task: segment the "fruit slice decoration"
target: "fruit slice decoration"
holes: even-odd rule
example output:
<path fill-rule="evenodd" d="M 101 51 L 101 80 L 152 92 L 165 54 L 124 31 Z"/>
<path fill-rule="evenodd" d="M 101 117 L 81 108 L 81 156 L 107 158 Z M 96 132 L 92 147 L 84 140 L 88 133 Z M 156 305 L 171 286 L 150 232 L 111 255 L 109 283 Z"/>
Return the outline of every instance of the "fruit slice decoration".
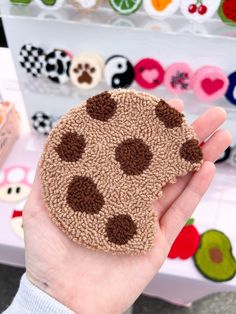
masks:
<path fill-rule="evenodd" d="M 168 255 L 168 257 L 172 259 L 179 258 L 185 260 L 193 256 L 196 252 L 198 248 L 200 241 L 200 237 L 199 233 L 194 225 L 194 220 L 192 217 L 186 224 L 179 234 L 172 246 L 170 251 Z"/>
<path fill-rule="evenodd" d="M 236 26 L 236 1 L 234 0 L 221 0 L 221 2 L 220 6 L 218 10 L 218 14 L 223 22 L 231 26 Z"/>
<path fill-rule="evenodd" d="M 142 0 L 109 0 L 109 2 L 111 6 L 114 10 L 120 14 L 124 15 L 128 15 L 133 13 L 137 11 L 140 7 L 142 3 Z"/>
<path fill-rule="evenodd" d="M 217 282 L 222 282 L 231 280 L 236 274 L 236 261 L 234 256 L 233 256 L 231 243 L 229 239 L 223 232 L 214 229 L 207 231 L 201 235 L 201 241 L 198 249 L 194 257 L 194 261 L 197 268 L 202 275 L 208 279 Z"/>
<path fill-rule="evenodd" d="M 16 4 L 23 4 L 27 5 L 27 4 L 31 3 L 32 0 L 10 0 L 11 3 Z"/>
<path fill-rule="evenodd" d="M 206 5 L 203 4 L 203 1 L 199 0 L 198 0 L 195 5 L 194 3 L 189 5 L 188 9 L 189 13 L 193 14 L 198 12 L 201 16 L 202 15 L 206 14 L 208 9 Z"/>

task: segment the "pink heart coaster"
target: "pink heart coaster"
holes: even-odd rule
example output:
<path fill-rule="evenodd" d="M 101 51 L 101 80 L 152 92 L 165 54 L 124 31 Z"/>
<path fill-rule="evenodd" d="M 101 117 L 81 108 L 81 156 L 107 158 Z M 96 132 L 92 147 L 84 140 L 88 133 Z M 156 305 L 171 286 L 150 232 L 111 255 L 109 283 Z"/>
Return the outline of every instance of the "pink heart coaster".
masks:
<path fill-rule="evenodd" d="M 175 63 L 168 67 L 165 74 L 164 82 L 166 86 L 166 88 L 175 94 L 179 94 L 187 92 L 192 88 L 193 72 L 189 66 L 187 64 L 183 63 Z"/>
<path fill-rule="evenodd" d="M 152 89 L 158 87 L 163 82 L 164 78 L 164 70 L 161 64 L 156 60 L 149 58 L 144 58 L 137 63 L 134 68 L 135 74 L 135 80 L 139 86 L 140 86 L 145 89 Z"/>
<path fill-rule="evenodd" d="M 213 66 L 205 66 L 196 71 L 194 75 L 193 84 L 193 89 L 195 94 L 200 100 L 205 101 L 214 101 L 218 99 L 224 95 L 228 89 L 229 81 L 227 77 L 224 73 L 219 67 Z"/>

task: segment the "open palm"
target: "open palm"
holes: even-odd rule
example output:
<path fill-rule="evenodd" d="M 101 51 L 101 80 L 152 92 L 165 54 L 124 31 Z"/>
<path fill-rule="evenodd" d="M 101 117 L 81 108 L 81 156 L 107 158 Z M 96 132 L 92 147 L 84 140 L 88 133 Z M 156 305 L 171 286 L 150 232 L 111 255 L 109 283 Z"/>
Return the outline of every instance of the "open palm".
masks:
<path fill-rule="evenodd" d="M 161 267 L 168 253 L 173 242 L 191 215 L 207 189 L 215 173 L 214 162 L 231 143 L 231 136 L 227 130 L 217 130 L 225 120 L 226 114 L 221 108 L 212 108 L 194 122 L 193 127 L 201 144 L 204 157 L 204 162 L 199 172 L 179 178 L 176 183 L 165 187 L 163 195 L 161 199 L 153 201 L 152 208 L 156 211 L 158 219 L 158 228 L 154 248 L 147 254 L 136 256 L 115 256 L 107 253 L 91 251 L 72 242 L 52 223 L 48 216 L 48 211 L 41 197 L 41 183 L 37 174 L 31 193 L 24 209 L 23 219 L 25 235 L 26 259 L 26 269 L 28 278 L 37 286 L 77 313 L 96 314 L 104 314 L 123 313 L 135 300 Z M 182 102 L 175 100 L 168 102 L 177 109 L 182 111 Z"/>

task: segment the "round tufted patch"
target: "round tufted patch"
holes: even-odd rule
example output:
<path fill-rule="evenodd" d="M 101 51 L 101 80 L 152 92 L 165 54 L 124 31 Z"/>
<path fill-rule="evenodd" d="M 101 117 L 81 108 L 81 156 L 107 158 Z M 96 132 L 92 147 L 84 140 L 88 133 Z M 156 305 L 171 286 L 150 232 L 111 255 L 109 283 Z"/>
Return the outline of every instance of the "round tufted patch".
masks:
<path fill-rule="evenodd" d="M 104 92 L 96 96 L 92 97 L 87 100 L 86 109 L 89 116 L 94 119 L 99 120 L 104 122 L 109 120 L 115 114 L 117 105 L 115 101 L 111 97 L 111 96 L 108 92 Z"/>
<path fill-rule="evenodd" d="M 150 205 L 155 198 L 161 196 L 162 188 L 167 184 L 174 181 L 178 177 L 192 171 L 196 171 L 200 168 L 202 161 L 202 155 L 194 131 L 187 123 L 183 115 L 168 105 L 165 101 L 145 93 L 126 89 L 117 89 L 110 91 L 106 91 L 91 97 L 80 106 L 74 108 L 64 117 L 57 124 L 50 134 L 41 159 L 41 176 L 43 191 L 43 196 L 53 222 L 73 241 L 88 248 L 119 254 L 138 254 L 150 251 L 154 244 L 158 227 L 154 212 Z"/>
<path fill-rule="evenodd" d="M 164 100 L 160 100 L 156 106 L 155 111 L 157 118 L 159 119 L 164 123 L 166 127 L 171 129 L 176 127 L 180 127 L 183 121 L 183 115 L 175 109 L 169 106 Z"/>
<path fill-rule="evenodd" d="M 193 164 L 195 163 L 199 163 L 203 158 L 203 155 L 201 150 L 199 146 L 198 140 L 194 139 L 191 139 L 182 144 L 181 148 L 180 149 L 180 156 L 184 159 L 188 161 Z"/>
<path fill-rule="evenodd" d="M 77 176 L 70 182 L 67 193 L 67 202 L 70 207 L 75 211 L 83 212 L 89 214 L 97 214 L 102 208 L 104 204 L 104 199 L 102 195 L 98 190 L 96 185 L 91 178 L 87 177 Z"/>
<path fill-rule="evenodd" d="M 86 146 L 85 140 L 83 135 L 78 135 L 77 133 L 73 132 L 68 132 L 62 136 L 61 142 L 55 149 L 61 159 L 62 160 L 68 162 L 74 162 L 79 161 L 83 154 Z"/>
<path fill-rule="evenodd" d="M 136 233 L 137 229 L 137 227 L 130 215 L 119 214 L 121 215 L 116 215 L 111 218 L 108 218 L 108 221 L 106 225 L 106 234 L 108 238 L 109 241 L 115 244 L 120 245 L 124 245 L 130 240 L 131 240 Z"/>
<path fill-rule="evenodd" d="M 125 174 L 130 175 L 139 175 L 143 173 L 148 167 L 151 161 L 153 156 L 147 144 L 145 144 L 143 140 L 139 139 L 127 139 L 118 145 L 115 151 L 115 157 L 116 159 L 120 164 L 121 169 L 123 170 Z"/>

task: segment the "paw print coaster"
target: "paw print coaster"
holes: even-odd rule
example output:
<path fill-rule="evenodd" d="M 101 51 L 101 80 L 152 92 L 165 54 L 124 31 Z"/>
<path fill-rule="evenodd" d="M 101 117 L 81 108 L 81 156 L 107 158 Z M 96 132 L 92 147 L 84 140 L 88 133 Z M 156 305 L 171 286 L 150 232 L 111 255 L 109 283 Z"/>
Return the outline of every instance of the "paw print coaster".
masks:
<path fill-rule="evenodd" d="M 64 50 L 59 49 L 55 49 L 51 51 L 45 56 L 43 69 L 42 71 L 43 73 L 47 78 L 55 83 L 62 84 L 66 83 L 69 79 L 69 70 L 71 62 L 71 54 Z"/>
<path fill-rule="evenodd" d="M 40 165 L 43 196 L 53 222 L 72 240 L 89 248 L 116 253 L 136 254 L 149 251 L 153 246 L 155 233 L 158 228 L 154 212 L 150 206 L 153 200 L 162 195 L 162 188 L 169 182 L 175 182 L 177 176 L 181 176 L 199 169 L 202 162 L 202 154 L 193 130 L 187 123 L 183 115 L 171 107 L 164 101 L 148 94 L 132 90 L 119 89 L 102 93 L 90 98 L 80 106 L 74 108 L 64 117 L 59 122 L 50 134 L 42 156 Z"/>
<path fill-rule="evenodd" d="M 34 77 L 40 77 L 41 75 L 43 65 L 44 53 L 43 49 L 42 49 L 31 44 L 24 44 L 20 50 L 19 57 L 18 57 L 20 65 L 24 68 L 26 72 L 30 74 Z"/>
<path fill-rule="evenodd" d="M 218 14 L 222 21 L 227 24 L 231 26 L 235 26 L 236 24 L 236 1 L 234 0 L 221 0 L 221 4 L 218 10 Z"/>
<path fill-rule="evenodd" d="M 217 11 L 220 4 L 220 0 L 182 0 L 181 5 L 181 11 L 184 16 L 189 19 L 198 22 L 204 22 L 206 21 L 214 15 Z"/>
<path fill-rule="evenodd" d="M 14 210 L 12 214 L 11 221 L 11 226 L 13 230 L 16 235 L 23 239 L 24 237 L 23 225 L 22 216 L 22 210 Z"/>
<path fill-rule="evenodd" d="M 164 82 L 168 90 L 175 94 L 181 94 L 187 92 L 192 88 L 193 72 L 189 66 L 187 64 L 183 63 L 177 63 L 170 66 L 169 66 L 167 70 L 166 70 Z"/>
<path fill-rule="evenodd" d="M 228 77 L 229 81 L 229 86 L 227 91 L 225 95 L 226 98 L 231 104 L 236 105 L 236 72 L 231 73 Z"/>
<path fill-rule="evenodd" d="M 80 54 L 82 55 L 75 56 L 72 60 L 72 62 L 70 70 L 70 78 L 73 84 L 79 88 L 82 89 L 89 89 L 93 88 L 98 85 L 98 83 L 102 80 L 103 72 L 103 62 L 100 56 L 95 54 Z"/>
<path fill-rule="evenodd" d="M 52 10 L 57 10 L 59 9 L 64 5 L 65 1 L 66 0 L 34 0 L 37 5 L 43 9 Z"/>
<path fill-rule="evenodd" d="M 162 84 L 162 83 L 164 79 L 164 70 L 161 64 L 157 61 L 153 59 L 149 58 L 146 58 L 141 60 L 136 64 L 134 68 L 135 74 L 135 80 L 139 86 L 140 86 L 145 89 L 152 89 L 157 87 Z"/>
<path fill-rule="evenodd" d="M 18 202 L 24 199 L 29 195 L 34 178 L 34 173 L 30 168 L 23 166 L 13 166 L 0 171 L 0 199 L 1 201 L 12 202 Z"/>
<path fill-rule="evenodd" d="M 107 83 L 109 87 L 116 88 L 127 88 L 133 83 L 134 77 L 134 70 L 132 65 L 130 61 L 125 56 L 119 55 L 113 55 L 106 61 L 105 65 L 104 74 L 105 80 Z"/>
<path fill-rule="evenodd" d="M 143 0 L 143 2 L 144 8 L 148 15 L 149 15 L 154 18 L 158 18 L 163 19 L 168 17 L 174 14 L 178 9 L 180 5 L 180 0 Z"/>
<path fill-rule="evenodd" d="M 227 90 L 229 83 L 227 76 L 224 73 L 220 68 L 213 66 L 205 66 L 201 68 L 194 74 L 194 76 L 193 89 L 196 95 L 200 100 L 205 101 L 214 101 L 218 99 L 224 95 Z"/>

